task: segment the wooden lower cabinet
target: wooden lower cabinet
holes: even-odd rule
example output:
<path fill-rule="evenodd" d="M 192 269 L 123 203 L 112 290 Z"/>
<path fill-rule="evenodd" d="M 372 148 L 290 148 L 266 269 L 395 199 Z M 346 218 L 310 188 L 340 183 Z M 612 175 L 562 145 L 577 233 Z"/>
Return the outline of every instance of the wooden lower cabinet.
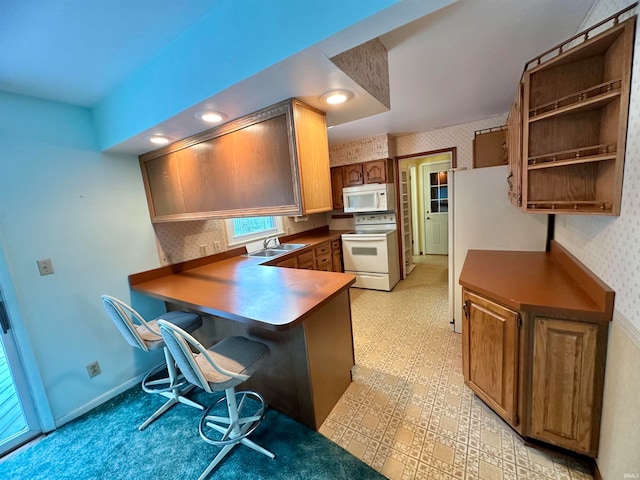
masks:
<path fill-rule="evenodd" d="M 302 251 L 296 254 L 290 254 L 280 259 L 269 262 L 265 264 L 286 268 L 292 268 L 339 272 L 343 272 L 341 240 L 333 240 L 324 242 L 314 246 L 309 246 Z"/>
<path fill-rule="evenodd" d="M 518 346 L 519 329 L 517 313 L 481 296 L 465 291 L 463 297 L 463 307 L 465 314 L 463 321 L 463 366 L 465 383 L 503 418 L 513 425 L 519 425 L 517 406 Z"/>
<path fill-rule="evenodd" d="M 331 242 L 332 267 L 333 272 L 344 272 L 343 264 L 342 259 L 342 255 L 341 240 L 335 240 Z"/>
<path fill-rule="evenodd" d="M 315 269 L 323 271 L 332 271 L 331 245 L 328 241 L 315 247 Z"/>
<path fill-rule="evenodd" d="M 598 391 L 602 390 L 601 379 L 596 378 L 598 332 L 599 328 L 597 324 L 578 322 L 547 318 L 534 318 L 533 339 L 531 417 L 530 436 L 581 453 L 590 454 L 597 439 L 594 435 L 595 414 L 599 415 L 599 410 L 594 412 L 594 407 L 599 404 L 594 395 Z"/>
<path fill-rule="evenodd" d="M 312 270 L 315 269 L 314 254 L 313 250 L 308 250 L 297 255 L 297 268 L 302 269 L 308 269 Z"/>
<path fill-rule="evenodd" d="M 463 293 L 463 325 L 462 330 L 463 370 L 465 383 L 482 400 L 524 437 L 537 440 L 592 457 L 597 457 L 608 328 L 608 321 L 557 318 L 545 311 L 545 316 L 532 312 L 517 312 L 498 303 L 492 299 L 464 288 Z"/>

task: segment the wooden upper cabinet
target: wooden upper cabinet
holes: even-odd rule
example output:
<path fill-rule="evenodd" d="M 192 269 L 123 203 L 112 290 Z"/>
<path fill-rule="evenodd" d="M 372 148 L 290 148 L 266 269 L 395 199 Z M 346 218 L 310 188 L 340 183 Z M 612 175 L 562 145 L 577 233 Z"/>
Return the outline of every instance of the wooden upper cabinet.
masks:
<path fill-rule="evenodd" d="M 331 185 L 333 201 L 333 209 L 343 209 L 344 206 L 343 201 L 342 191 L 343 187 L 343 174 L 342 167 L 335 167 L 330 169 L 331 179 Z"/>
<path fill-rule="evenodd" d="M 506 125 L 500 127 L 490 128 L 474 132 L 473 149 L 473 168 L 481 168 L 508 164 L 507 156 L 506 133 Z"/>
<path fill-rule="evenodd" d="M 357 186 L 359 185 L 377 183 L 392 183 L 394 180 L 394 164 L 392 160 L 388 159 L 382 159 L 334 167 L 331 168 L 331 182 L 333 198 L 333 209 L 344 209 L 342 191 L 343 187 Z"/>
<path fill-rule="evenodd" d="M 619 215 L 620 211 L 634 36 L 636 18 L 632 17 L 591 38 L 587 30 L 528 63 L 523 74 L 522 134 L 523 160 L 522 209 L 527 212 Z M 583 42 L 571 48 L 570 42 Z"/>
<path fill-rule="evenodd" d="M 360 185 L 364 185 L 363 172 L 363 166 L 361 162 L 356 164 L 346 165 L 342 166 L 343 183 L 343 187 L 347 187 Z"/>
<path fill-rule="evenodd" d="M 363 167 L 364 179 L 365 183 L 387 183 L 387 161 L 383 159 L 384 160 L 379 160 L 364 162 Z"/>
<path fill-rule="evenodd" d="M 291 99 L 175 143 L 166 147 L 140 156 L 140 163 L 152 221 L 157 222 L 264 215 L 298 215 L 328 211 L 332 209 L 331 185 L 325 115 L 295 99 Z"/>
<path fill-rule="evenodd" d="M 464 308 L 463 327 L 463 371 L 466 384 L 502 417 L 512 425 L 517 426 L 519 421 L 517 397 L 519 354 L 518 350 L 519 338 L 518 313 L 502 306 L 488 299 L 464 290 L 463 295 Z"/>
<path fill-rule="evenodd" d="M 302 204 L 300 214 L 313 214 L 332 210 L 332 195 L 327 131 L 325 113 L 315 109 L 297 100 L 293 100 L 294 126 L 294 131 L 296 138 L 297 156 Z"/>

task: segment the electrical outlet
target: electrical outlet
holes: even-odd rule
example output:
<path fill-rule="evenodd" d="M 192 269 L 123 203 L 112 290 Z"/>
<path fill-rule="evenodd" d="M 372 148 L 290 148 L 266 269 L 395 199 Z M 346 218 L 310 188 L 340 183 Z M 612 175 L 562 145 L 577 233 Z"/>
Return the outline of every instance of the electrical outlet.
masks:
<path fill-rule="evenodd" d="M 40 259 L 42 260 L 37 260 L 37 265 L 41 276 L 52 274 L 54 273 L 54 271 L 51 260 L 49 259 Z"/>
<path fill-rule="evenodd" d="M 101 373 L 101 369 L 98 361 L 94 361 L 86 366 L 86 369 L 90 379 L 96 376 Z"/>
<path fill-rule="evenodd" d="M 214 251 L 217 252 L 221 252 L 222 250 L 221 246 L 219 241 L 214 241 L 213 246 L 214 244 Z"/>
<path fill-rule="evenodd" d="M 201 257 L 206 255 L 206 245 L 200 245 L 199 249 Z"/>

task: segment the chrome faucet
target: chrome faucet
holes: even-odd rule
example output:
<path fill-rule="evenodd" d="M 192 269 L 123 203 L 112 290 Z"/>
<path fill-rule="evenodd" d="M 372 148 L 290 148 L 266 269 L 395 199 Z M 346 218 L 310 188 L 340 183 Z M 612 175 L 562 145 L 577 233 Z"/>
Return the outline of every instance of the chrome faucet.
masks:
<path fill-rule="evenodd" d="M 276 236 L 272 236 L 264 239 L 263 243 L 263 247 L 265 250 L 269 248 L 269 243 L 271 243 L 271 241 L 274 241 L 274 245 L 272 246 L 276 247 L 278 244 L 278 237 Z"/>

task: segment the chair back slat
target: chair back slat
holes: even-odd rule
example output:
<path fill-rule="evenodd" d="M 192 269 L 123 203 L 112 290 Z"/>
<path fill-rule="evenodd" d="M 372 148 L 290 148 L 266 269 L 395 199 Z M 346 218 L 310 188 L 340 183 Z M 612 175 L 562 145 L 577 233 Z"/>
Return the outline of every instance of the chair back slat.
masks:
<path fill-rule="evenodd" d="M 206 350 L 199 342 L 188 333 L 171 323 L 164 320 L 158 320 L 158 324 L 160 328 L 160 332 L 165 343 L 180 370 L 186 379 L 191 383 L 210 393 L 213 392 L 200 367 L 197 363 L 190 347 L 191 345 L 200 353 Z"/>
<path fill-rule="evenodd" d="M 139 348 L 145 351 L 150 351 L 146 342 L 141 336 L 136 327 L 135 319 L 138 325 L 143 325 L 152 333 L 158 335 L 158 340 L 162 339 L 158 334 L 149 328 L 143 318 L 131 307 L 122 301 L 114 297 L 107 295 L 101 295 L 104 307 L 112 321 L 129 344 L 134 347 Z"/>

